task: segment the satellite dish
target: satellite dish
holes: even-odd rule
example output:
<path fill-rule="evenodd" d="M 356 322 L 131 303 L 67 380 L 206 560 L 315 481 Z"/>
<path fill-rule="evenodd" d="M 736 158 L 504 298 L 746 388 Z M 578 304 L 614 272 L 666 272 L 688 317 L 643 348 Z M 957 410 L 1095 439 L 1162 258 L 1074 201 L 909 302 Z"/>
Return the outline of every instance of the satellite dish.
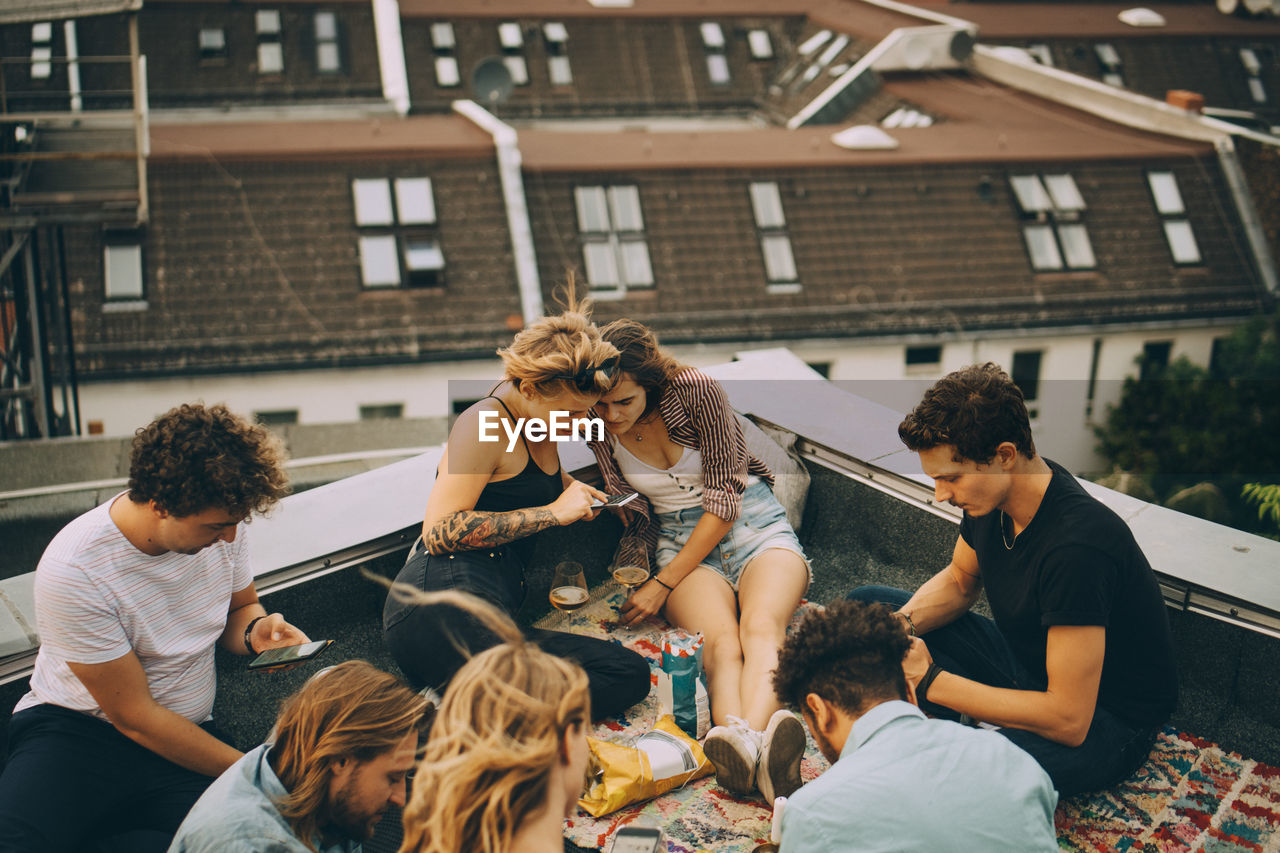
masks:
<path fill-rule="evenodd" d="M 514 87 L 514 83 L 512 75 L 502 57 L 490 57 L 481 61 L 474 69 L 471 76 L 472 88 L 479 102 L 492 106 L 503 103 L 510 95 Z"/>

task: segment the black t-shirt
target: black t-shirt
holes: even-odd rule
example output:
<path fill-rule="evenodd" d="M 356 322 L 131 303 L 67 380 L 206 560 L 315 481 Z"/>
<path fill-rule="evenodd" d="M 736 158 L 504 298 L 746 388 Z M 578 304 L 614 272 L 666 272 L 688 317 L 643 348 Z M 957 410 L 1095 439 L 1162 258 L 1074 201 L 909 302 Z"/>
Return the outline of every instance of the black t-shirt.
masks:
<path fill-rule="evenodd" d="M 1097 704 L 1135 724 L 1156 725 L 1166 721 L 1177 703 L 1177 678 L 1172 639 L 1162 595 L 1152 569 L 1123 519 L 1094 498 L 1062 467 L 1046 459 L 1054 475 L 1032 522 L 1013 540 L 1012 522 L 1002 531 L 1003 514 L 996 510 L 982 517 L 964 516 L 959 533 L 976 552 L 986 591 L 996 623 L 1024 667 L 1040 679 L 1046 680 L 1046 649 L 1048 628 L 1055 625 L 1100 625 L 1106 628 L 1105 653 Z"/>

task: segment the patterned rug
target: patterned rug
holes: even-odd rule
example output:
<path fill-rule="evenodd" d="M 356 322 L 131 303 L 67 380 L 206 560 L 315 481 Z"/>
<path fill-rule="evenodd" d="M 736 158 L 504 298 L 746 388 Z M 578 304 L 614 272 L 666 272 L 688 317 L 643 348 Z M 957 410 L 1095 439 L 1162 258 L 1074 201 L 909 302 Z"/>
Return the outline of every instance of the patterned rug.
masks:
<path fill-rule="evenodd" d="M 1168 728 L 1160 735 L 1150 760 L 1135 776 L 1110 792 L 1062 800 L 1056 814 L 1059 847 L 1062 851 L 1144 853 L 1280 853 L 1280 769 L 1225 752 L 1211 743 Z M 712 775 L 643 804 L 634 805 L 598 819 L 580 810 L 566 822 L 566 838 L 582 847 L 605 850 L 616 828 L 642 817 L 666 830 L 669 853 L 748 853 L 769 838 L 771 813 L 761 798 L 738 799 L 720 788 Z M 538 626 L 609 638 L 645 656 L 655 674 L 660 664 L 659 636 L 669 626 L 653 620 L 631 631 L 615 626 L 616 608 L 625 598 L 625 590 L 611 582 L 596 587 L 587 606 L 571 614 L 552 612 Z M 630 710 L 625 718 L 605 721 L 592 733 L 598 738 L 625 743 L 651 729 L 660 712 L 655 692 Z M 801 773 L 806 782 L 820 775 L 828 765 L 810 738 Z"/>

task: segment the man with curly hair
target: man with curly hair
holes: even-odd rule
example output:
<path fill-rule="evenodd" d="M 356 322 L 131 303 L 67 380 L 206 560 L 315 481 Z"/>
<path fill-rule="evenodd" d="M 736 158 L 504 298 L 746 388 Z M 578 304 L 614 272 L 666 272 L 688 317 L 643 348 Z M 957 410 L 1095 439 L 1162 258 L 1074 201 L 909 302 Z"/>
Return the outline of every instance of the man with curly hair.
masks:
<path fill-rule="evenodd" d="M 182 405 L 137 432 L 133 441 L 128 491 L 72 521 L 55 536 L 37 566 L 35 584 L 36 621 L 41 643 L 29 691 L 18 703 L 9 727 L 10 757 L 0 782 L 0 851 L 128 850 L 134 853 L 165 850 L 184 816 L 209 783 L 242 755 L 214 734 L 210 720 L 215 690 L 214 643 L 240 656 L 308 641 L 305 634 L 259 603 L 248 558 L 244 524 L 252 513 L 266 511 L 287 492 L 282 448 L 264 427 L 248 423 L 221 406 Z"/>
<path fill-rule="evenodd" d="M 808 851 L 872 853 L 907 850 L 958 850 L 991 853 L 1047 853 L 1058 850 L 1053 823 L 1057 796 L 1047 775 L 1032 758 L 996 733 L 925 716 L 914 703 L 914 690 L 904 677 L 903 661 L 913 641 L 886 606 L 844 600 L 806 617 L 781 648 L 772 683 L 781 703 L 800 709 L 817 744 L 832 765 L 828 771 L 796 792 L 781 810 L 781 853 Z"/>
<path fill-rule="evenodd" d="M 855 589 L 849 597 L 890 603 L 911 633 L 925 636 L 907 659 L 906 670 L 923 707 L 936 715 L 971 718 L 989 723 L 1042 764 L 1063 796 L 1110 787 L 1128 777 L 1146 760 L 1157 733 L 1176 705 L 1178 688 L 1173 645 L 1163 597 L 1149 563 L 1123 519 L 1087 492 L 1067 470 L 1037 454 L 1022 393 L 1004 370 L 991 363 L 966 367 L 939 380 L 899 426 L 899 435 L 935 484 L 935 500 L 964 510 L 950 563 L 913 594 L 884 587 Z M 985 587 L 994 620 L 969 612 Z"/>

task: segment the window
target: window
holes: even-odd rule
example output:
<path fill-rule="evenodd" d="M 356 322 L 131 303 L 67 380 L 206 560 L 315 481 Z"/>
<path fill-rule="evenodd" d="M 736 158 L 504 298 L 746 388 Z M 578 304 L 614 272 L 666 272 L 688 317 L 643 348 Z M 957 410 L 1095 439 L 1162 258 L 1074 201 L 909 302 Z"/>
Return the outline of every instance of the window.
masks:
<path fill-rule="evenodd" d="M 325 74 L 334 74 L 342 72 L 341 52 L 337 16 L 332 12 L 316 12 L 313 18 L 313 26 L 315 38 L 316 64 L 317 72 Z"/>
<path fill-rule="evenodd" d="M 769 32 L 762 29 L 753 29 L 748 32 L 748 45 L 752 58 L 758 60 L 765 60 L 774 58 L 774 50 Z"/>
<path fill-rule="evenodd" d="M 1238 53 L 1240 59 L 1248 78 L 1247 82 L 1252 100 L 1258 104 L 1265 104 L 1268 100 L 1267 91 L 1261 79 L 1262 66 L 1257 51 L 1251 48 L 1241 48 Z"/>
<path fill-rule="evenodd" d="M 1139 364 L 1141 380 L 1155 379 L 1162 375 L 1169 363 L 1173 341 L 1149 341 L 1144 344 Z"/>
<path fill-rule="evenodd" d="M 548 59 L 548 71 L 551 84 L 557 86 L 567 86 L 572 84 L 573 80 L 569 59 L 567 53 L 567 46 L 568 34 L 564 23 L 550 22 L 544 25 L 543 33 Z"/>
<path fill-rule="evenodd" d="M 201 28 L 198 34 L 198 46 L 200 59 L 205 60 L 226 58 L 228 54 L 224 28 Z"/>
<path fill-rule="evenodd" d="M 1010 181 L 1021 214 L 1024 219 L 1023 234 L 1034 271 L 1051 271 L 1067 269 L 1091 269 L 1096 267 L 1096 260 L 1085 225 L 1080 221 L 1086 209 L 1086 204 L 1072 176 L 1064 173 L 1042 175 L 1012 175 Z"/>
<path fill-rule="evenodd" d="M 276 426 L 297 424 L 299 420 L 299 413 L 297 409 L 277 410 L 255 411 L 252 416 L 258 423 L 267 426 Z"/>
<path fill-rule="evenodd" d="M 432 183 L 428 177 L 390 179 L 353 179 L 352 188 L 356 224 L 359 230 L 359 247 L 362 281 L 366 288 L 375 289 L 404 286 L 417 287 L 438 287 L 444 284 L 445 259 L 439 241 Z"/>
<path fill-rule="evenodd" d="M 700 25 L 701 38 L 706 52 L 706 62 L 710 82 L 714 85 L 727 85 L 732 81 L 727 58 L 725 54 L 726 44 L 723 30 L 720 24 L 713 22 L 705 22 Z"/>
<path fill-rule="evenodd" d="M 431 37 L 437 86 L 444 88 L 458 87 L 461 81 L 458 63 L 455 53 L 456 43 L 452 23 L 440 22 L 431 25 Z"/>
<path fill-rule="evenodd" d="M 633 185 L 615 186 L 581 186 L 575 188 L 575 201 L 583 247 L 584 263 L 588 282 L 593 290 L 625 294 L 627 287 L 649 287 L 655 284 L 645 235 L 638 188 Z"/>
<path fill-rule="evenodd" d="M 1109 85 L 1120 87 L 1125 85 L 1121 60 L 1113 45 L 1109 43 L 1099 43 L 1094 46 L 1095 53 L 1099 62 L 1103 81 Z"/>
<path fill-rule="evenodd" d="M 940 345 L 927 345 L 923 346 L 908 346 L 905 350 L 905 364 L 908 368 L 915 367 L 936 367 L 940 365 L 942 349 Z"/>
<path fill-rule="evenodd" d="M 503 62 L 515 86 L 524 86 L 529 84 L 529 77 L 526 59 L 523 53 L 524 41 L 523 31 L 518 23 L 509 22 L 498 25 L 498 35 L 503 58 Z"/>
<path fill-rule="evenodd" d="M 52 71 L 53 39 L 53 26 L 51 22 L 40 22 L 32 25 L 32 38 L 30 74 L 32 80 L 50 78 Z"/>
<path fill-rule="evenodd" d="M 1185 206 L 1174 174 L 1170 171 L 1159 170 L 1147 172 L 1148 182 L 1157 211 L 1162 216 L 1162 224 L 1174 263 L 1180 265 L 1194 265 L 1203 262 L 1192 227 L 1186 216 Z"/>
<path fill-rule="evenodd" d="M 778 186 L 773 182 L 757 182 L 749 185 L 749 192 L 759 237 L 766 274 L 767 291 L 771 293 L 797 292 L 800 288 L 797 271 Z"/>
<path fill-rule="evenodd" d="M 255 28 L 258 40 L 257 49 L 259 74 L 281 74 L 284 69 L 280 14 L 278 10 L 269 10 L 258 10 L 255 14 Z"/>
<path fill-rule="evenodd" d="M 1022 392 L 1029 416 L 1033 420 L 1038 417 L 1039 386 L 1042 356 L 1042 350 L 1033 350 L 1029 351 L 1014 351 L 1010 377 Z"/>
<path fill-rule="evenodd" d="M 104 236 L 104 295 L 107 302 L 135 302 L 143 300 L 145 295 L 141 238 L 137 231 L 106 232 Z"/>
<path fill-rule="evenodd" d="M 359 405 L 359 420 L 394 419 L 399 419 L 403 417 L 404 403 L 391 403 L 387 404 Z"/>

